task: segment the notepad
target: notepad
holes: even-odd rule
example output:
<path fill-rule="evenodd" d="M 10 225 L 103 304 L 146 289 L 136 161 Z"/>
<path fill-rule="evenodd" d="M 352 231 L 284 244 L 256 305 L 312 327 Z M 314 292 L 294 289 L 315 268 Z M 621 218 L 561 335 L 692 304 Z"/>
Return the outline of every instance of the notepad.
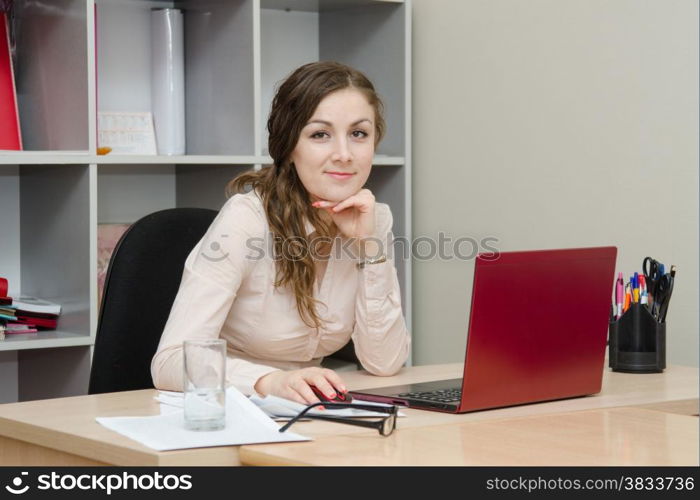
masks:
<path fill-rule="evenodd" d="M 261 397 L 257 395 L 252 395 L 248 399 L 264 412 L 264 413 L 275 420 L 287 420 L 295 416 L 303 410 L 305 406 L 299 403 L 275 396 Z M 385 417 L 386 413 L 375 412 L 350 408 L 348 409 L 332 409 L 328 408 L 324 410 L 311 409 L 308 413 L 310 416 L 319 415 L 349 417 Z M 183 401 L 182 392 L 160 391 L 154 398 L 161 403 L 161 414 L 166 414 L 173 413 L 182 407 Z M 376 403 L 359 401 L 357 402 L 366 405 L 390 406 L 382 403 Z M 401 411 L 398 416 L 406 416 Z"/>
<path fill-rule="evenodd" d="M 100 111 L 97 118 L 98 134 L 98 146 L 111 148 L 111 154 L 117 154 L 155 155 L 157 153 L 152 113 L 146 112 L 104 112 Z"/>
<path fill-rule="evenodd" d="M 275 418 L 292 418 L 301 412 L 306 406 L 302 404 L 282 398 L 270 395 L 263 398 L 256 395 L 251 395 L 250 400 L 269 416 Z M 309 415 L 318 415 L 348 417 L 386 417 L 386 413 L 376 412 L 351 408 L 343 409 L 335 409 L 327 408 L 323 410 L 313 409 L 306 413 Z M 387 406 L 391 406 L 381 403 L 375 403 L 363 401 L 357 401 L 358 404 L 366 405 Z M 399 412 L 398 416 L 404 416 L 403 412 Z"/>

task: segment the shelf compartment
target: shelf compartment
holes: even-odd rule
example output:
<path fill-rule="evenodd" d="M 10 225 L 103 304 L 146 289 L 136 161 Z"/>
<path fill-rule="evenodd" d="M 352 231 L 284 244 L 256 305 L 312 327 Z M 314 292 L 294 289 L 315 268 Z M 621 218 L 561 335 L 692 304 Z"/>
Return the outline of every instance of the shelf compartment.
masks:
<path fill-rule="evenodd" d="M 145 216 L 156 211 L 178 207 L 195 207 L 219 210 L 226 201 L 225 192 L 226 183 L 237 175 L 253 168 L 255 164 L 231 165 L 190 165 L 117 164 L 113 165 L 98 165 L 97 197 L 98 203 L 98 224 L 113 223 L 132 223 Z"/>
<path fill-rule="evenodd" d="M 98 165 L 97 170 L 97 223 L 131 223 L 155 211 L 176 207 L 175 184 L 175 165 L 123 164 L 115 165 Z"/>
<path fill-rule="evenodd" d="M 19 219 L 21 259 L 21 294 L 35 296 L 60 304 L 63 310 L 58 322 L 60 328 L 88 338 L 90 334 L 90 273 L 86 263 L 90 261 L 90 213 L 89 170 L 87 165 L 66 165 L 46 166 L 19 166 Z"/>
<path fill-rule="evenodd" d="M 262 153 L 267 154 L 267 138 L 266 123 L 276 86 L 297 67 L 305 63 L 322 60 L 333 60 L 355 67 L 369 77 L 385 104 L 386 135 L 378 148 L 378 153 L 394 157 L 404 157 L 406 153 L 406 97 L 409 89 L 406 35 L 407 7 L 403 2 L 359 0 L 302 2 L 275 0 L 261 0 L 261 113 Z"/>
<path fill-rule="evenodd" d="M 24 150 L 28 151 L 39 150 L 89 150 L 88 137 L 87 16 L 85 0 L 53 0 L 49 2 L 38 2 L 27 0 L 19 0 L 15 2 L 16 72 L 16 84 Z"/>
<path fill-rule="evenodd" d="M 176 166 L 177 177 L 176 194 L 177 206 L 207 208 L 215 210 L 219 210 L 227 200 L 225 193 L 227 183 L 238 175 L 253 168 L 252 164 L 245 165 L 180 165 Z"/>
<path fill-rule="evenodd" d="M 90 246 L 89 173 L 87 165 L 9 165 L 0 167 L 0 209 L 3 213 L 3 237 L 0 243 L 0 275 L 9 279 L 11 296 L 24 295 L 36 296 L 60 304 L 63 310 L 58 322 L 59 329 L 55 331 L 44 331 L 34 335 L 9 335 L 0 344 L 0 349 L 5 350 L 87 344 L 91 342 L 90 323 L 90 273 L 85 263 L 90 261 Z"/>
<path fill-rule="evenodd" d="M 137 2 L 125 0 L 97 1 L 97 111 L 151 112 L 151 45 L 150 10 L 155 7 L 182 9 L 184 14 L 186 151 L 188 155 L 254 155 L 253 22 L 253 0 L 192 0 L 169 2 Z"/>
<path fill-rule="evenodd" d="M 86 393 L 90 367 L 90 346 L 83 336 L 73 336 L 67 334 L 54 338 L 27 340 L 18 339 L 0 343 L 0 373 L 4 380 L 0 387 L 0 403 L 5 403 L 81 395 Z"/>
<path fill-rule="evenodd" d="M 130 225 L 149 214 L 162 210 L 180 207 L 195 207 L 219 210 L 226 200 L 225 189 L 227 183 L 237 175 L 253 168 L 253 164 L 239 165 L 118 165 L 97 165 L 97 212 L 95 232 L 98 235 L 94 243 L 97 256 L 93 279 L 95 283 L 97 305 L 101 300 L 101 283 L 106 271 L 112 243 L 99 241 L 107 234 L 112 234 L 109 239 L 113 241 Z"/>

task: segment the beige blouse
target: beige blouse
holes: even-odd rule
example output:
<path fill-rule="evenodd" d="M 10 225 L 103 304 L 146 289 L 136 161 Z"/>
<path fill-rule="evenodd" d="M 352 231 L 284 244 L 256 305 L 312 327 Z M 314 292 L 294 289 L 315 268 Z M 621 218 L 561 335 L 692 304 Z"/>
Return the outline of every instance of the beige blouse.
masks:
<path fill-rule="evenodd" d="M 151 366 L 154 385 L 163 390 L 183 390 L 182 342 L 187 339 L 207 339 L 222 338 L 227 341 L 227 385 L 233 385 L 245 394 L 253 394 L 256 380 L 277 369 L 289 370 L 319 365 L 324 357 L 340 349 L 352 338 L 358 359 L 366 370 L 373 374 L 387 376 L 396 373 L 407 359 L 410 347 L 410 337 L 402 314 L 397 273 L 389 251 L 387 261 L 358 269 L 352 256 L 342 251 L 343 238 L 335 238 L 324 274 L 317 277 L 314 296 L 321 302 L 316 308 L 325 325 L 319 329 L 307 326 L 299 316 L 293 291 L 287 287 L 274 287 L 276 273 L 274 257 L 269 249 L 269 229 L 261 200 L 255 192 L 232 196 L 225 204 L 206 233 L 187 258 L 180 286 Z M 376 203 L 376 233 L 389 245 L 393 218 L 387 204 Z M 307 236 L 315 230 L 307 221 Z"/>

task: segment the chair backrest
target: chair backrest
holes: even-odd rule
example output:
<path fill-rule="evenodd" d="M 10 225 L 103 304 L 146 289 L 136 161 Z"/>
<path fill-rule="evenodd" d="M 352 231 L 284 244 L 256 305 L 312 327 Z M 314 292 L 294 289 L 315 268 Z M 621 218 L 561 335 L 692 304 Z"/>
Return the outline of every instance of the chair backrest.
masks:
<path fill-rule="evenodd" d="M 106 277 L 94 349 L 88 390 L 90 394 L 152 388 L 150 365 L 179 287 L 186 258 L 196 244 L 203 236 L 218 212 L 214 210 L 197 208 L 175 208 L 152 213 L 135 222 L 121 238 L 112 255 Z"/>

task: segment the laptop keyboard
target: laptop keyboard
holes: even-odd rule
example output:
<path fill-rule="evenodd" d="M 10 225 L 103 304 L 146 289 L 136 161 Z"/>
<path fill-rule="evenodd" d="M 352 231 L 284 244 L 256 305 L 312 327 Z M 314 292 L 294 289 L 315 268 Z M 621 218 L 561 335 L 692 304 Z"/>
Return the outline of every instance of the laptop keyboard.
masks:
<path fill-rule="evenodd" d="M 425 400 L 438 402 L 449 403 L 457 402 L 461 401 L 461 388 L 456 388 L 452 389 L 445 389 L 423 392 L 402 393 L 398 395 L 405 398 Z"/>

